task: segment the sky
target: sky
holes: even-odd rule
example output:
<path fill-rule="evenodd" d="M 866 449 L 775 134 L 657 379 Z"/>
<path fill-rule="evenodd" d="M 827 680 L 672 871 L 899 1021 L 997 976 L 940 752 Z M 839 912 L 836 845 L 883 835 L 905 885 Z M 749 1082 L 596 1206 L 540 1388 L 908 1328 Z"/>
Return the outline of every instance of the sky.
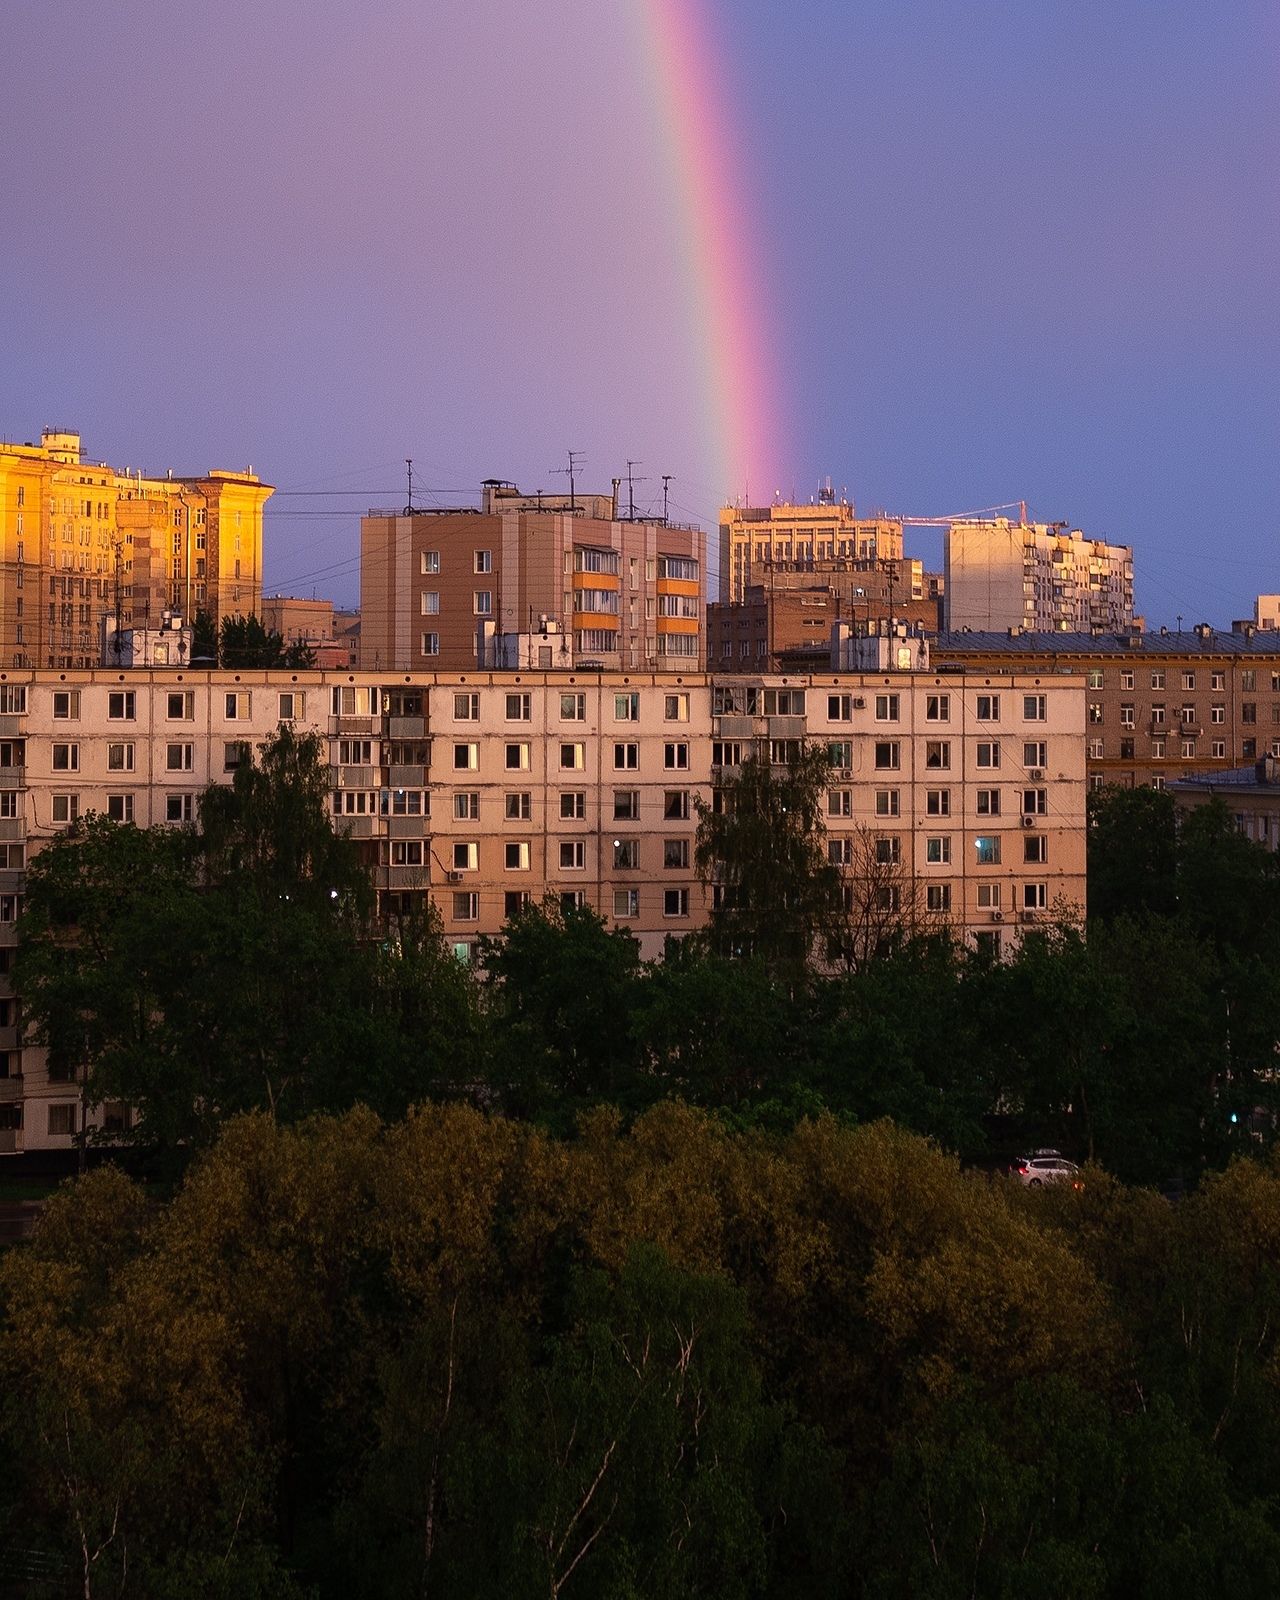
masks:
<path fill-rule="evenodd" d="M 749 483 L 727 482 L 696 285 L 702 265 L 677 193 L 681 148 L 636 25 L 644 0 L 218 1 L 198 8 L 150 0 L 62 0 L 55 32 L 33 0 L 0 0 L 6 70 L 0 117 L 7 195 L 0 209 L 0 436 L 31 440 L 46 424 L 79 428 L 91 457 L 156 473 L 251 465 L 282 492 L 268 505 L 266 585 L 350 603 L 358 597 L 358 511 L 404 500 L 404 458 L 411 455 L 422 504 L 473 503 L 484 476 L 555 491 L 570 447 L 586 457 L 580 487 L 604 489 L 635 460 L 637 510 L 657 509 L 669 473 L 672 517 L 711 527 L 725 496 L 811 495 L 826 476 L 862 508 L 939 517 L 1026 499 L 1030 514 L 1135 546 L 1138 604 L 1152 624 L 1228 623 L 1280 584 L 1280 296 L 1280 9 L 1272 3 L 963 3 L 947 0 L 688 0 L 714 45 L 696 82 L 733 142 L 732 182 L 701 200 L 724 209 L 755 291 L 751 378 L 771 436 L 753 443 Z M 940 535 L 916 529 L 907 550 L 939 563 Z"/>

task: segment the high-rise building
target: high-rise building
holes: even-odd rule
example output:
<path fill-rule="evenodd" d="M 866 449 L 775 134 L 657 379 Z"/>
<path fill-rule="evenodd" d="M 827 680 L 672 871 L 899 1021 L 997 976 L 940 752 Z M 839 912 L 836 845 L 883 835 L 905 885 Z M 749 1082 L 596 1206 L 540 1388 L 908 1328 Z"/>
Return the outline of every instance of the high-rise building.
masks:
<path fill-rule="evenodd" d="M 857 562 L 874 571 L 879 563 L 903 563 L 902 521 L 880 517 L 857 517 L 853 505 L 824 494 L 816 504 L 779 503 L 762 507 L 724 507 L 719 518 L 719 598 L 721 604 L 744 602 L 749 586 L 768 581 L 768 573 L 831 571 L 849 572 Z M 900 575 L 912 588 L 924 575 L 911 571 Z"/>
<path fill-rule="evenodd" d="M 361 663 L 365 670 L 466 669 L 490 662 L 493 635 L 524 635 L 536 631 L 541 618 L 554 622 L 566 643 L 566 663 L 595 661 L 608 668 L 699 668 L 705 660 L 705 533 L 658 518 L 620 518 L 615 497 L 603 495 L 523 495 L 512 485 L 489 480 L 479 510 L 372 510 L 361 522 Z"/>
<path fill-rule="evenodd" d="M 1001 517 L 988 521 L 956 521 L 944 533 L 944 565 L 947 626 L 949 630 L 1113 633 L 1133 627 L 1133 548 L 1087 539 L 1080 530 L 1064 531 L 1064 524 L 1030 524 Z"/>
<path fill-rule="evenodd" d="M 98 664 L 103 619 L 118 617 L 122 626 L 158 626 L 164 612 L 210 612 L 216 624 L 223 616 L 256 612 L 261 594 L 262 510 L 272 491 L 251 472 L 212 471 L 200 477 L 156 478 L 83 460 L 79 433 L 45 430 L 39 445 L 0 443 L 0 660 L 17 667 L 82 668 Z"/>

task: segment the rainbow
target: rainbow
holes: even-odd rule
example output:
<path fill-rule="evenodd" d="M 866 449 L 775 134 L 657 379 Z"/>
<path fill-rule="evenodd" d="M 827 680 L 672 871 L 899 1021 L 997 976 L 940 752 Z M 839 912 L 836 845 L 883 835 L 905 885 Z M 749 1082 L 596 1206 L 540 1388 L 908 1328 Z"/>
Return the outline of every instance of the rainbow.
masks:
<path fill-rule="evenodd" d="M 749 494 L 767 505 L 783 461 L 782 401 L 758 269 L 750 244 L 741 144 L 727 98 L 706 0 L 632 0 L 641 54 L 687 260 L 686 309 L 700 392 L 699 407 L 706 421 L 709 468 L 716 493 L 731 501 Z"/>

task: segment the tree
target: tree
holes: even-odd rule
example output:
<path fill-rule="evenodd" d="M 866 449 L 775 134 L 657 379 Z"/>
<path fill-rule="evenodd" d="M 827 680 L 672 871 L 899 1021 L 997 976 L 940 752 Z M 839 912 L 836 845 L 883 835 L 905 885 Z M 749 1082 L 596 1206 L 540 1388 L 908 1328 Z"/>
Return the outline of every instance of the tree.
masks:
<path fill-rule="evenodd" d="M 1176 913 L 1178 901 L 1178 852 L 1176 810 L 1172 794 L 1146 786 L 1129 789 L 1114 785 L 1088 794 L 1088 911 L 1091 919 L 1107 920 L 1123 914 L 1135 919 L 1147 914 L 1166 916 Z"/>
<path fill-rule="evenodd" d="M 224 616 L 220 627 L 218 657 L 219 665 L 225 668 L 264 668 L 277 667 L 306 668 L 314 666 L 315 653 L 304 640 L 287 646 L 279 633 L 267 630 L 255 613 L 247 616 Z"/>
<path fill-rule="evenodd" d="M 818 940 L 830 935 L 841 905 L 839 873 L 827 858 L 822 809 L 831 766 L 825 750 L 807 746 L 787 765 L 774 765 L 760 757 L 747 758 L 736 775 L 723 779 L 711 804 L 697 798 L 696 865 L 699 877 L 715 894 L 710 934 L 714 947 L 733 956 L 756 955 L 770 970 L 784 968 L 796 976 L 802 974 Z"/>

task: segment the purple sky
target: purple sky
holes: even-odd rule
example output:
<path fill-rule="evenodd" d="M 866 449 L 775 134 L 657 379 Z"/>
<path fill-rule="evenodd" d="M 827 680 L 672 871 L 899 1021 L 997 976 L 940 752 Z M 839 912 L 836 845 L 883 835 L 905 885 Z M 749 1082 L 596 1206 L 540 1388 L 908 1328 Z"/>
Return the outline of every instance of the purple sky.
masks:
<path fill-rule="evenodd" d="M 4 22 L 5 93 L 0 102 L 7 196 L 0 224 L 0 433 L 23 440 L 51 422 L 80 428 L 94 457 L 155 471 L 253 465 L 280 488 L 359 488 L 372 503 L 395 503 L 409 454 L 425 487 L 448 499 L 472 496 L 486 474 L 550 489 L 569 445 L 584 451 L 593 488 L 641 458 L 645 504 L 672 472 L 673 511 L 712 523 L 719 485 L 710 483 L 684 301 L 687 271 L 624 4 L 543 4 L 229 1 L 204 7 L 65 0 L 52 30 L 47 7 L 10 0 Z M 1280 16 L 1273 4 L 1129 0 L 1057 5 L 743 0 L 718 12 L 753 165 L 752 222 L 787 364 L 777 376 L 791 416 L 792 488 L 807 497 L 823 473 L 864 505 L 933 516 L 1025 497 L 1032 512 L 1137 545 L 1139 603 L 1153 623 L 1240 617 L 1258 590 L 1280 588 L 1277 333 Z M 362 497 L 273 502 L 267 582 L 348 601 L 357 595 L 355 515 Z"/>

